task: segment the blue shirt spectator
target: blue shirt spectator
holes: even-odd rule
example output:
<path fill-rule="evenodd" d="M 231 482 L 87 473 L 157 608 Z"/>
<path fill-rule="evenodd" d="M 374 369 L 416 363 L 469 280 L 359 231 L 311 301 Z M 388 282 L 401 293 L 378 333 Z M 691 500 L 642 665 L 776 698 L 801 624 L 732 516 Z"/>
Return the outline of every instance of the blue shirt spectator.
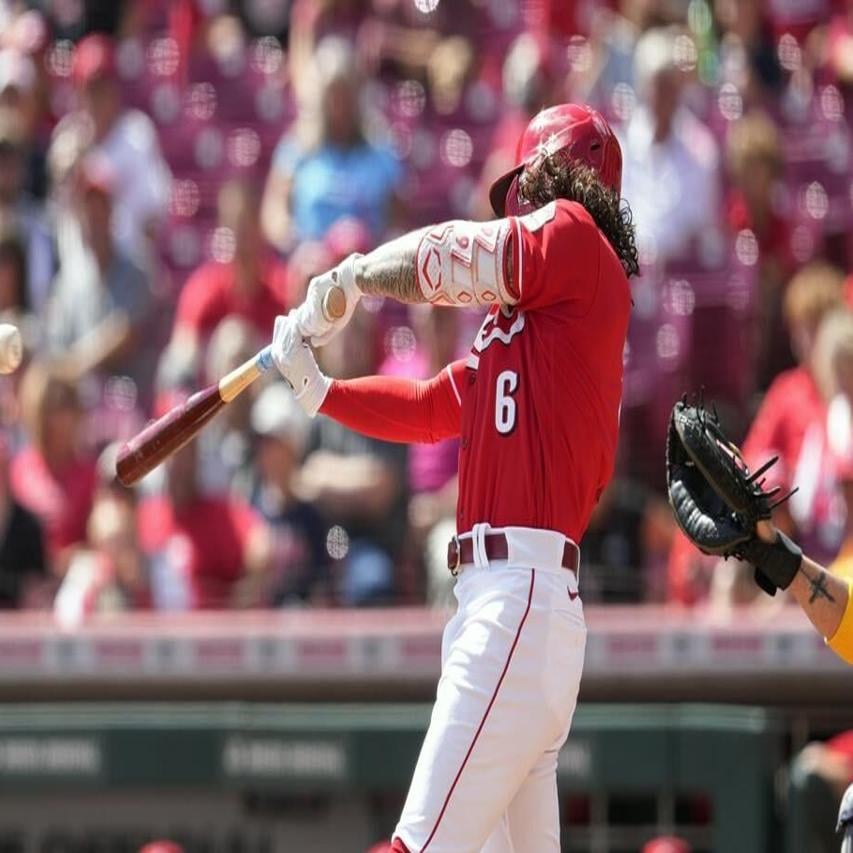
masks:
<path fill-rule="evenodd" d="M 265 189 L 261 214 L 265 237 L 280 250 L 287 253 L 298 240 L 322 239 L 329 227 L 342 218 L 354 218 L 366 222 L 376 239 L 382 236 L 390 203 L 401 177 L 401 167 L 391 150 L 368 139 L 362 101 L 362 83 L 351 47 L 340 39 L 328 36 L 318 47 L 315 59 L 316 86 L 312 90 L 312 97 L 303 101 L 295 126 L 279 143 Z"/>
<path fill-rule="evenodd" d="M 291 214 L 296 235 L 301 239 L 320 239 L 335 222 L 344 217 L 356 218 L 368 224 L 374 236 L 380 235 L 384 226 L 388 202 L 401 177 L 401 166 L 391 151 L 362 141 L 348 148 L 330 142 L 325 142 L 311 151 L 303 151 L 296 140 L 285 138 L 279 144 L 274 154 L 273 169 L 288 178 L 291 184 Z"/>

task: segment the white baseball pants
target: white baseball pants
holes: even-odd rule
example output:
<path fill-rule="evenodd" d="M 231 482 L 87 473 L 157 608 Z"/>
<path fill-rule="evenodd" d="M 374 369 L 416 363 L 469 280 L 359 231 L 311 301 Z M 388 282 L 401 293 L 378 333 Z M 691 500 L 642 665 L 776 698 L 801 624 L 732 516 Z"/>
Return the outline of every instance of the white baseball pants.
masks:
<path fill-rule="evenodd" d="M 560 849 L 556 773 L 558 752 L 567 737 L 576 703 L 584 658 L 586 630 L 575 574 L 560 566 L 565 538 L 556 532 L 523 528 L 503 528 L 509 544 L 508 560 L 487 562 L 475 542 L 489 527 L 481 524 L 474 528 L 476 564 L 463 566 L 455 588 L 459 609 L 443 631 L 442 668 L 433 713 L 395 836 L 412 853 L 557 853 Z"/>

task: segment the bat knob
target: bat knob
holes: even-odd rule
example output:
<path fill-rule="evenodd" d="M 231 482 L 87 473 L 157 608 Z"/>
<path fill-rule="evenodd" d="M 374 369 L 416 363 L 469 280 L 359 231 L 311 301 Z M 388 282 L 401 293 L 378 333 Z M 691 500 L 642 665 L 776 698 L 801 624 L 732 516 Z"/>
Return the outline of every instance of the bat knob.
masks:
<path fill-rule="evenodd" d="M 327 320 L 332 321 L 336 321 L 342 318 L 346 312 L 347 304 L 347 298 L 344 289 L 338 285 L 332 285 L 324 296 L 323 303 L 323 313 Z"/>

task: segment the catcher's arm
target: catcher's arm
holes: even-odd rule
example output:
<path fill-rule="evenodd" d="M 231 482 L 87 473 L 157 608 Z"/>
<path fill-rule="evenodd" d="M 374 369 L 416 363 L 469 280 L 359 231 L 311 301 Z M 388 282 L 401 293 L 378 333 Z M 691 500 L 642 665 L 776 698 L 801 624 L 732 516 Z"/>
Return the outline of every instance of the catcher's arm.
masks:
<path fill-rule="evenodd" d="M 776 490 L 764 492 L 762 476 L 776 461 L 772 459 L 752 474 L 743 463 L 738 448 L 727 439 L 715 411 L 691 405 L 684 399 L 674 405 L 667 440 L 667 474 L 669 498 L 678 524 L 691 541 L 705 553 L 739 557 L 754 566 L 756 583 L 768 594 L 774 595 L 778 589 L 789 590 L 805 614 L 835 652 L 847 662 L 853 664 L 853 586 L 833 575 L 802 553 L 801 549 L 770 522 L 772 510 L 788 497 L 776 500 Z"/>
<path fill-rule="evenodd" d="M 853 664 L 853 596 L 849 582 L 834 575 L 803 554 L 799 568 L 788 588 L 795 600 L 816 629 L 825 637 L 829 646 L 846 662 Z M 769 522 L 758 522 L 757 531 L 760 538 L 771 544 L 776 541 L 777 531 Z"/>

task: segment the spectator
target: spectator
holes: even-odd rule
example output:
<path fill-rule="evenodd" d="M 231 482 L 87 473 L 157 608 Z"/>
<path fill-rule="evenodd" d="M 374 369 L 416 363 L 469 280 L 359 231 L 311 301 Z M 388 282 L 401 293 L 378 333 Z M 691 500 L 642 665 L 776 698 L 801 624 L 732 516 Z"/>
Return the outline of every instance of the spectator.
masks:
<path fill-rule="evenodd" d="M 309 241 L 301 242 L 288 257 L 288 273 L 287 286 L 288 304 L 297 305 L 303 300 L 311 278 L 324 272 L 334 266 L 329 250 L 324 241 Z"/>
<path fill-rule="evenodd" d="M 21 417 L 30 443 L 11 460 L 10 483 L 14 498 L 38 518 L 45 534 L 49 561 L 55 573 L 61 576 L 66 567 L 70 547 L 85 541 L 87 520 L 91 509 L 96 480 L 96 461 L 82 454 L 80 435 L 81 412 L 75 387 L 43 363 L 33 362 L 22 379 L 20 391 Z"/>
<path fill-rule="evenodd" d="M 806 431 L 791 479 L 800 489 L 791 499 L 789 524 L 810 537 L 831 560 L 842 546 L 845 526 L 844 496 L 848 490 L 846 462 L 853 457 L 850 396 L 853 392 L 853 315 L 843 309 L 830 312 L 821 322 L 809 361 L 814 382 L 820 393 L 820 405 Z M 782 599 L 763 596 L 753 580 L 753 571 L 750 565 L 733 560 L 715 566 L 712 573 L 711 602 L 719 610 L 748 604 L 772 612 L 782 604 Z M 757 455 L 752 461 L 756 467 L 761 460 Z M 831 565 L 838 567 L 838 560 Z"/>
<path fill-rule="evenodd" d="M 804 268 L 790 281 L 784 301 L 784 313 L 793 352 L 799 365 L 778 375 L 771 385 L 756 415 L 743 447 L 744 456 L 750 467 L 756 467 L 777 453 L 781 460 L 769 476 L 779 478 L 779 485 L 786 490 L 796 484 L 800 490 L 777 513 L 789 513 L 799 542 L 819 559 L 828 562 L 836 555 L 839 542 L 830 525 L 834 491 L 826 480 L 826 446 L 825 439 L 827 408 L 832 392 L 826 375 L 818 372 L 816 344 L 819 327 L 831 310 L 841 306 L 843 279 L 841 272 L 823 263 L 815 263 Z"/>
<path fill-rule="evenodd" d="M 218 198 L 218 219 L 224 247 L 222 256 L 203 265 L 192 274 L 181 291 L 169 349 L 170 357 L 191 372 L 195 371 L 204 355 L 204 348 L 214 330 L 225 317 L 234 315 L 248 322 L 260 338 L 266 340 L 271 338 L 274 317 L 287 310 L 287 270 L 263 241 L 258 215 L 258 198 L 252 185 L 237 181 L 228 181 L 220 190 Z"/>
<path fill-rule="evenodd" d="M 753 112 L 733 124 L 728 136 L 726 155 L 732 185 L 727 200 L 727 219 L 733 234 L 748 229 L 754 233 L 758 243 L 757 291 L 754 298 L 757 313 L 755 353 L 756 387 L 764 390 L 775 375 L 794 365 L 789 343 L 778 329 L 783 325 L 782 312 L 785 285 L 794 269 L 795 263 L 791 245 L 792 227 L 790 212 L 783 209 L 784 188 L 781 181 L 784 165 L 779 134 L 771 120 L 763 113 Z"/>
<path fill-rule="evenodd" d="M 325 417 L 318 417 L 300 478 L 302 498 L 317 505 L 332 528 L 329 541 L 330 555 L 341 562 L 342 575 L 337 593 L 341 602 L 347 605 L 364 605 L 388 602 L 393 590 L 393 568 L 399 556 L 406 523 L 406 449 L 404 445 L 391 444 L 366 438 Z M 375 354 L 364 342 L 374 340 L 375 316 L 362 306 L 342 333 L 317 353 L 326 374 L 336 378 L 349 378 L 374 372 Z"/>
<path fill-rule="evenodd" d="M 102 492 L 95 499 L 87 526 L 88 546 L 74 551 L 54 604 L 54 612 L 61 623 L 69 627 L 78 625 L 92 613 L 122 611 L 149 607 L 149 597 L 147 563 L 138 543 L 136 518 L 133 505 L 119 498 Z"/>
<path fill-rule="evenodd" d="M 148 563 L 140 548 L 137 524 L 137 498 L 135 490 L 126 488 L 119 483 L 116 476 L 116 465 L 119 443 L 115 441 L 103 450 L 97 460 L 97 482 L 92 510 L 87 525 L 87 548 L 75 553 L 69 573 L 73 571 L 78 558 L 81 564 L 77 583 L 71 585 L 76 591 L 67 603 L 71 608 L 71 617 L 73 622 L 96 610 L 117 610 L 147 608 L 151 605 Z"/>
<path fill-rule="evenodd" d="M 78 43 L 74 55 L 72 75 L 79 97 L 79 109 L 65 117 L 56 128 L 52 147 L 68 147 L 73 151 L 95 151 L 105 159 L 115 176 L 115 213 L 113 231 L 120 249 L 142 262 L 148 261 L 152 240 L 166 211 L 169 198 L 171 175 L 160 151 L 156 130 L 150 118 L 139 110 L 124 108 L 115 70 L 114 44 L 109 36 L 98 33 L 87 36 Z"/>
<path fill-rule="evenodd" d="M 250 427 L 250 413 L 259 389 L 257 382 L 233 400 L 205 430 L 199 438 L 203 486 L 206 492 L 223 493 L 230 491 L 242 494 L 247 494 L 252 458 Z M 221 321 L 210 339 L 206 360 L 205 383 L 212 384 L 255 355 L 266 341 L 248 322 L 232 314 Z"/>
<path fill-rule="evenodd" d="M 787 288 L 783 309 L 791 344 L 798 366 L 778 375 L 772 383 L 755 417 L 743 447 L 744 457 L 751 468 L 756 469 L 774 455 L 779 455 L 779 462 L 768 474 L 767 488 L 777 485 L 785 491 L 797 484 L 804 491 L 800 497 L 779 507 L 774 517 L 777 525 L 787 532 L 805 535 L 811 547 L 831 560 L 839 544 L 837 539 L 829 544 L 819 542 L 819 519 L 825 520 L 833 505 L 833 491 L 815 487 L 822 483 L 823 468 L 815 463 L 815 450 L 822 446 L 827 412 L 827 400 L 815 377 L 815 340 L 822 320 L 842 303 L 843 275 L 825 264 L 811 264 L 794 276 Z M 757 601 L 769 606 L 773 600 L 761 597 L 741 566 L 725 565 L 717 580 L 718 559 L 697 553 L 682 534 L 676 533 L 670 553 L 668 568 L 668 598 L 690 606 L 708 597 L 713 579 L 717 586 L 717 603 Z"/>
<path fill-rule="evenodd" d="M 0 51 L 0 110 L 8 111 L 20 135 L 24 157 L 23 170 L 23 185 L 31 196 L 41 200 L 46 196 L 46 147 L 44 137 L 43 93 L 36 64 L 30 56 L 14 48 L 7 48 Z"/>
<path fill-rule="evenodd" d="M 647 258 L 663 262 L 676 259 L 703 248 L 705 240 L 718 234 L 721 219 L 719 197 L 720 183 L 718 146 L 707 127 L 683 104 L 684 73 L 677 64 L 678 31 L 673 29 L 653 29 L 644 34 L 638 42 L 634 56 L 637 105 L 625 130 L 623 149 L 625 157 L 622 193 L 631 205 L 635 215 L 641 252 Z"/>
<path fill-rule="evenodd" d="M 10 453 L 6 438 L 2 437 L 0 441 L 0 527 L 3 531 L 0 540 L 0 609 L 16 609 L 26 605 L 38 587 L 44 584 L 47 568 L 41 525 L 37 517 L 16 500 L 10 489 Z"/>
<path fill-rule="evenodd" d="M 17 326 L 21 331 L 26 350 L 31 352 L 38 349 L 41 335 L 41 322 L 32 311 L 27 284 L 27 258 L 25 246 L 18 233 L 13 227 L 5 227 L 0 224 L 0 322 L 8 322 Z"/>
<path fill-rule="evenodd" d="M 151 594 L 154 608 L 160 610 L 184 610 L 222 608 L 258 603 L 269 558 L 269 539 L 266 525 L 242 500 L 223 496 L 207 496 L 202 493 L 198 467 L 198 446 L 193 441 L 165 462 L 165 493 L 142 500 L 138 515 L 140 543 L 151 564 Z M 173 393 L 162 400 L 162 409 L 166 410 L 180 401 Z"/>
<path fill-rule="evenodd" d="M 853 731 L 845 731 L 824 742 L 813 742 L 804 747 L 793 759 L 789 772 L 788 809 L 785 836 L 787 853 L 806 851 L 810 853 L 836 853 L 840 846 L 835 831 L 838 806 L 847 787 L 853 780 Z"/>
<path fill-rule="evenodd" d="M 828 27 L 826 51 L 826 63 L 832 75 L 844 88 L 848 94 L 853 86 L 853 6 L 847 3 L 847 7 L 843 12 L 839 9 L 833 17 Z"/>
<path fill-rule="evenodd" d="M 518 36 L 507 54 L 503 67 L 503 91 L 505 106 L 491 141 L 488 156 L 484 164 L 479 181 L 475 212 L 477 219 L 490 219 L 494 215 L 488 197 L 492 183 L 517 165 L 516 157 L 519 141 L 529 121 L 536 113 L 554 100 L 551 96 L 553 82 L 550 78 L 542 47 L 531 34 L 525 32 Z"/>
<path fill-rule="evenodd" d="M 367 16 L 368 4 L 365 0 L 294 0 L 291 11 L 288 44 L 288 64 L 295 91 L 300 99 L 310 97 L 317 81 L 312 73 L 317 46 L 327 37 L 334 36 L 351 43 L 357 42 L 359 27 Z"/>
<path fill-rule="evenodd" d="M 722 37 L 719 47 L 719 59 L 722 81 L 734 85 L 741 96 L 747 108 L 771 109 L 774 97 L 780 95 L 783 84 L 783 74 L 777 56 L 776 45 L 768 19 L 766 4 L 756 0 L 715 0 L 713 7 Z"/>
<path fill-rule="evenodd" d="M 831 12 L 833 7 L 843 5 L 832 0 L 798 0 L 795 4 L 786 0 L 767 0 L 765 7 L 768 20 L 774 35 L 778 39 L 786 34 L 792 34 L 801 44 L 807 41 L 809 35 L 816 26 L 827 19 Z"/>
<path fill-rule="evenodd" d="M 669 506 L 649 492 L 642 484 L 628 479 L 614 479 L 602 494 L 590 520 L 590 525 L 584 537 L 584 600 L 588 602 L 629 603 L 658 600 L 662 597 L 654 560 L 663 551 L 664 557 L 672 535 L 672 516 Z"/>
<path fill-rule="evenodd" d="M 262 205 L 262 222 L 267 239 L 282 251 L 287 251 L 299 240 L 321 238 L 335 221 L 346 216 L 356 217 L 368 224 L 375 239 L 382 234 L 387 222 L 390 205 L 401 177 L 400 166 L 391 151 L 373 144 L 368 138 L 362 105 L 363 95 L 361 78 L 351 49 L 340 39 L 330 37 L 321 42 L 315 56 L 316 84 L 313 103 L 302 104 L 296 128 L 282 139 L 275 151 Z"/>
<path fill-rule="evenodd" d="M 622 2 L 614 4 L 612 9 L 600 8 L 593 17 L 589 41 L 583 44 L 588 57 L 573 64 L 567 81 L 574 98 L 595 107 L 604 115 L 622 121 L 627 119 L 633 106 L 634 72 L 633 58 L 638 38 L 651 27 L 665 23 L 660 16 L 660 4 L 653 2 Z"/>
<path fill-rule="evenodd" d="M 55 283 L 46 323 L 47 350 L 62 360 L 63 370 L 74 382 L 89 374 L 97 374 L 101 380 L 112 373 L 132 377 L 142 396 L 146 398 L 152 387 L 156 340 L 152 340 L 150 324 L 153 311 L 153 297 L 145 271 L 115 242 L 111 229 L 118 176 L 104 159 L 90 155 L 82 165 L 78 174 L 78 198 L 84 251 L 62 258 L 62 267 Z"/>
<path fill-rule="evenodd" d="M 292 391 L 279 381 L 265 388 L 253 405 L 251 419 L 253 432 L 256 437 L 256 475 L 251 487 L 251 504 L 266 520 L 272 529 L 271 603 L 315 600 L 326 591 L 329 558 L 326 548 L 327 526 L 314 506 L 298 497 L 299 468 L 309 437 L 310 421 L 293 397 Z"/>
<path fill-rule="evenodd" d="M 426 68 L 428 83 L 427 89 L 431 106 L 437 116 L 456 117 L 470 119 L 470 114 L 466 112 L 466 107 L 463 103 L 463 97 L 476 69 L 476 50 L 469 38 L 462 35 L 452 35 L 441 39 L 430 53 Z"/>
<path fill-rule="evenodd" d="M 25 248 L 27 277 L 26 281 L 27 301 L 34 311 L 41 309 L 47 299 L 56 264 L 52 238 L 38 205 L 24 190 L 24 163 L 25 151 L 19 125 L 12 113 L 0 110 L 0 222 L 3 226 L 17 231 Z"/>

